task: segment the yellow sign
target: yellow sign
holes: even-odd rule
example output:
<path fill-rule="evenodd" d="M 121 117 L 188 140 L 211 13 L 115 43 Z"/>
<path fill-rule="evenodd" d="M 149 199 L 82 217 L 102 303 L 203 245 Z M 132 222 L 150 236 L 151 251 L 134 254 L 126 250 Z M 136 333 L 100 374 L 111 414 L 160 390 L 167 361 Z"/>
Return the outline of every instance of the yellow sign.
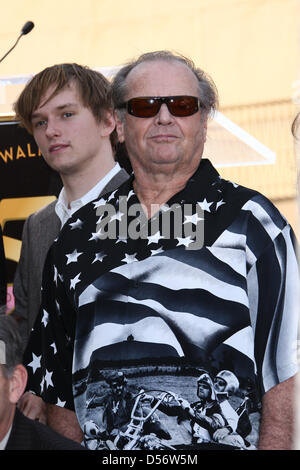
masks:
<path fill-rule="evenodd" d="M 8 221 L 25 220 L 28 216 L 56 199 L 56 196 L 40 196 L 36 197 L 30 197 L 18 198 L 2 199 L 0 202 L 0 222 L 3 233 L 4 231 L 4 226 Z M 21 246 L 21 241 L 4 235 L 3 240 L 5 255 L 6 259 L 14 261 L 17 263 L 19 261 Z"/>

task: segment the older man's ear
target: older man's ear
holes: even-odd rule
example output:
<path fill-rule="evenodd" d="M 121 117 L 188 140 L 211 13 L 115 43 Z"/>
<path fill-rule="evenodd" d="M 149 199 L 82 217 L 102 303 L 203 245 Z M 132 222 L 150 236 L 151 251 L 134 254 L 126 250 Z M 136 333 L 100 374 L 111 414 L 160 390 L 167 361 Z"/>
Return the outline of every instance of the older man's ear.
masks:
<path fill-rule="evenodd" d="M 23 365 L 19 364 L 15 367 L 15 368 L 12 375 L 8 380 L 9 380 L 9 402 L 16 405 L 20 398 L 23 394 L 27 383 L 27 377 L 28 377 L 26 369 Z"/>

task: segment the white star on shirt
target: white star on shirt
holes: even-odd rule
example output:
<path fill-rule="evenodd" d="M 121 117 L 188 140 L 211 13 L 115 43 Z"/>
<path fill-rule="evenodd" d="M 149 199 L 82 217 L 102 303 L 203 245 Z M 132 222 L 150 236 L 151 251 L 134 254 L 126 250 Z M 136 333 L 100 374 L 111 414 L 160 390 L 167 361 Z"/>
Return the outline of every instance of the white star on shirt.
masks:
<path fill-rule="evenodd" d="M 54 281 L 57 286 L 57 280 L 58 272 L 56 266 L 54 266 Z"/>
<path fill-rule="evenodd" d="M 92 264 L 96 262 L 97 261 L 102 262 L 103 260 L 103 259 L 108 255 L 103 252 L 105 251 L 101 251 L 101 252 L 95 254 L 95 258 L 92 263 Z"/>
<path fill-rule="evenodd" d="M 148 240 L 148 245 L 152 243 L 158 243 L 160 239 L 166 238 L 160 234 L 160 231 L 157 232 L 156 233 L 156 234 L 148 236 L 147 238 Z"/>
<path fill-rule="evenodd" d="M 95 232 L 90 235 L 92 235 L 90 239 L 87 241 L 98 241 L 99 239 L 97 232 Z"/>
<path fill-rule="evenodd" d="M 106 236 L 107 236 L 107 232 L 104 231 L 104 227 L 101 227 L 98 231 L 97 233 L 96 231 L 98 239 L 102 239 L 100 238 L 105 235 Z"/>
<path fill-rule="evenodd" d="M 80 273 L 78 274 L 77 274 L 74 278 L 70 280 L 70 289 L 75 289 L 76 284 L 80 282 L 80 279 L 79 278 L 81 273 Z"/>
<path fill-rule="evenodd" d="M 49 372 L 46 368 L 46 372 L 45 381 L 47 385 L 47 389 L 50 386 L 54 387 L 53 386 L 53 385 L 51 377 L 53 373 L 54 372 Z"/>
<path fill-rule="evenodd" d="M 72 262 L 77 262 L 77 258 L 82 254 L 83 254 L 82 252 L 80 253 L 77 252 L 77 249 L 76 249 L 70 254 L 66 254 L 66 256 L 68 259 L 67 264 L 70 264 Z"/>
<path fill-rule="evenodd" d="M 56 310 L 56 311 L 59 317 L 61 314 L 60 304 L 56 301 L 58 300 L 55 300 Z"/>
<path fill-rule="evenodd" d="M 41 322 L 42 323 L 44 324 L 44 327 L 46 327 L 48 323 L 49 317 L 49 315 L 47 311 L 45 310 L 43 310 L 43 316 Z"/>
<path fill-rule="evenodd" d="M 64 406 L 66 403 L 66 401 L 61 401 L 58 396 L 56 405 L 61 407 L 65 407 Z"/>
<path fill-rule="evenodd" d="M 95 210 L 96 209 L 101 206 L 106 204 L 107 201 L 103 198 L 101 198 L 101 199 L 95 202 L 93 202 L 94 206 Z"/>
<path fill-rule="evenodd" d="M 117 240 L 116 239 L 116 244 L 120 242 L 128 243 L 127 242 L 127 237 L 123 236 L 125 237 L 122 236 L 119 236 Z"/>
<path fill-rule="evenodd" d="M 164 252 L 163 248 L 161 247 L 159 247 L 159 248 L 155 250 L 151 250 L 151 255 L 154 255 Z"/>
<path fill-rule="evenodd" d="M 137 253 L 135 253 L 131 255 L 125 253 L 125 258 L 122 259 L 122 261 L 127 263 L 128 264 L 133 263 L 131 262 L 139 261 L 136 258 Z"/>
<path fill-rule="evenodd" d="M 195 241 L 189 236 L 185 238 L 183 238 L 177 237 L 178 243 L 176 246 L 178 246 L 183 245 L 187 247 L 192 243 Z"/>
<path fill-rule="evenodd" d="M 222 205 L 227 203 L 222 199 L 222 200 L 218 201 L 216 205 L 216 210 Z"/>
<path fill-rule="evenodd" d="M 96 220 L 96 225 L 100 224 L 103 218 L 104 218 L 104 214 L 101 214 L 101 215 L 97 221 Z"/>
<path fill-rule="evenodd" d="M 107 200 L 107 202 L 114 198 L 115 194 L 117 191 L 116 189 L 113 193 L 111 193 Z"/>
<path fill-rule="evenodd" d="M 204 219 L 200 217 L 199 218 L 197 213 L 196 213 L 192 215 L 186 215 L 185 218 L 184 224 L 189 223 L 191 223 L 197 225 L 198 221 L 203 220 L 204 220 Z"/>
<path fill-rule="evenodd" d="M 115 220 L 121 221 L 121 219 L 124 215 L 124 213 L 121 213 L 119 210 L 116 214 L 111 216 L 110 221 L 111 222 Z"/>
<path fill-rule="evenodd" d="M 205 197 L 205 199 L 201 202 L 198 202 L 198 204 L 201 208 L 203 210 L 210 212 L 210 207 L 213 203 L 213 200 L 212 202 L 208 202 Z"/>
<path fill-rule="evenodd" d="M 135 194 L 133 190 L 130 190 L 127 196 L 127 202 L 130 198 L 130 197 L 134 195 Z"/>
<path fill-rule="evenodd" d="M 44 388 L 45 379 L 43 376 L 40 384 L 41 392 L 42 392 Z"/>
<path fill-rule="evenodd" d="M 78 219 L 74 222 L 69 224 L 69 225 L 71 228 L 71 230 L 77 229 L 81 229 L 83 224 L 83 222 L 79 219 Z"/>
<path fill-rule="evenodd" d="M 56 344 L 54 342 L 50 345 L 53 349 L 53 354 L 55 355 L 57 352 Z"/>
<path fill-rule="evenodd" d="M 59 274 L 57 269 L 55 265 L 54 268 L 54 281 L 57 286 L 57 283 L 58 279 L 62 282 L 63 282 L 63 278 L 62 275 Z"/>
<path fill-rule="evenodd" d="M 33 353 L 32 352 L 32 356 L 33 360 L 27 365 L 30 367 L 32 367 L 33 371 L 33 375 L 35 373 L 37 369 L 41 367 L 41 356 L 37 356 Z"/>

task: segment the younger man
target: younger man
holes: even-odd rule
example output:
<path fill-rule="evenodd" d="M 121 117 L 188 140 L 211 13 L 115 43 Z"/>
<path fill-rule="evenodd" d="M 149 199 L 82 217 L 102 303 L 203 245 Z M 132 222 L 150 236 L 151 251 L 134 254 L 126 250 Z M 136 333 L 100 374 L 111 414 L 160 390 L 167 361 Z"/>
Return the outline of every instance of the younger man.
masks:
<path fill-rule="evenodd" d="M 40 306 L 40 297 L 43 267 L 48 250 L 67 219 L 81 207 L 106 192 L 114 190 L 127 179 L 127 174 L 114 160 L 114 133 L 115 123 L 112 111 L 110 83 L 102 74 L 77 64 L 59 64 L 47 68 L 36 75 L 26 86 L 15 104 L 16 117 L 35 139 L 47 164 L 59 173 L 64 186 L 57 200 L 29 217 L 24 225 L 21 255 L 14 282 L 15 309 L 13 314 L 19 321 L 24 350 Z M 24 395 L 22 408 L 30 418 L 42 418 L 40 407 L 30 407 L 27 403 L 28 395 Z"/>

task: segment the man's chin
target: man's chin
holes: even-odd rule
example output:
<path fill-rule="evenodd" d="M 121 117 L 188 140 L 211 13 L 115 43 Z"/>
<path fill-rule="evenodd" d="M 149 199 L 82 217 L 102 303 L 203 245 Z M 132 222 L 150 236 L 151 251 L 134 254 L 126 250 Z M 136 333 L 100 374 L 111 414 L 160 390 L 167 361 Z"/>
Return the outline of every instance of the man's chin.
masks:
<path fill-rule="evenodd" d="M 152 158 L 150 161 L 154 164 L 157 165 L 170 165 L 170 166 L 179 164 L 181 160 L 181 157 L 177 155 L 172 154 L 170 155 L 166 154 L 162 154 Z"/>
<path fill-rule="evenodd" d="M 60 176 L 67 176 L 72 175 L 75 171 L 74 164 L 62 163 L 58 163 L 58 162 L 55 164 L 56 163 L 49 165 L 52 169 L 53 170 L 60 174 Z"/>

